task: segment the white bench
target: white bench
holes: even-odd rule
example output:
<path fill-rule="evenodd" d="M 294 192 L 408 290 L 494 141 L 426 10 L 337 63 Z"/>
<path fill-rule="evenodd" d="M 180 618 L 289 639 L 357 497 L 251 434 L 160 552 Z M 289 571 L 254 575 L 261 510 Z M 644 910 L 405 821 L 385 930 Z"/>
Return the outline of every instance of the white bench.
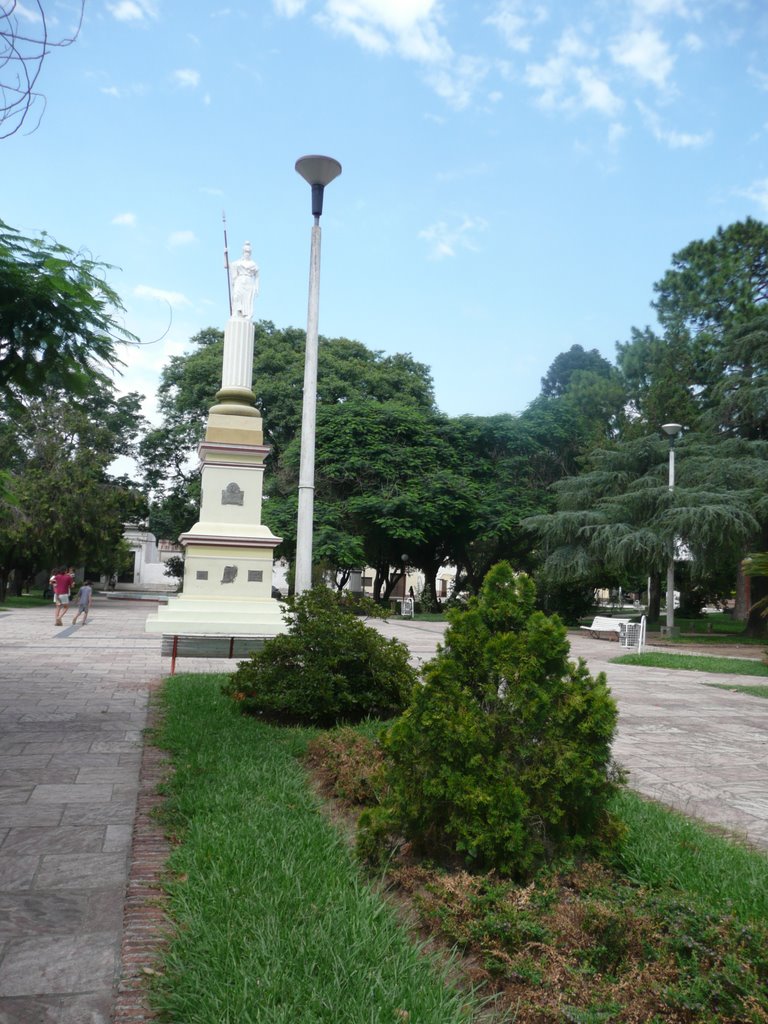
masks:
<path fill-rule="evenodd" d="M 600 634 L 608 634 L 608 639 L 619 640 L 620 635 L 630 621 L 628 618 L 615 618 L 608 616 L 596 616 L 590 626 L 581 626 L 580 629 L 586 631 L 595 638 L 602 638 Z"/>

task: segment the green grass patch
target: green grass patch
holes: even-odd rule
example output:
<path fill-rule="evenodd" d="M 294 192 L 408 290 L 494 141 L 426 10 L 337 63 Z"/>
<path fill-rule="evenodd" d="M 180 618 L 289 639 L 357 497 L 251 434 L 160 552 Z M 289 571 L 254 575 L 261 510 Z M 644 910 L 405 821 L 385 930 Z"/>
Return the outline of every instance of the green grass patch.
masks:
<path fill-rule="evenodd" d="M 274 728 L 244 715 L 219 692 L 224 676 L 180 675 L 167 679 L 161 698 L 165 720 L 154 742 L 171 753 L 175 770 L 168 783 L 164 820 L 179 842 L 169 861 L 170 914 L 176 926 L 154 994 L 155 1004 L 171 1021 L 198 1024 L 233 1022 L 240 1024 L 396 1024 L 405 1020 L 422 1024 L 464 1024 L 476 1018 L 477 1004 L 447 983 L 445 965 L 419 951 L 384 900 L 360 876 L 347 845 L 322 812 L 299 760 L 316 730 Z"/>
<path fill-rule="evenodd" d="M 765 637 L 758 637 L 746 636 L 742 633 L 727 634 L 723 633 L 718 635 L 714 634 L 705 634 L 693 636 L 676 636 L 663 639 L 665 644 L 680 646 L 690 645 L 723 646 L 760 646 L 765 647 L 768 642 Z"/>
<path fill-rule="evenodd" d="M 706 685 L 727 690 L 733 692 L 743 693 L 762 698 L 768 698 L 768 685 L 756 686 L 747 686 L 723 684 L 711 683 L 707 683 Z"/>
<path fill-rule="evenodd" d="M 617 863 L 629 879 L 641 885 L 659 889 L 668 889 L 703 901 L 712 913 L 731 914 L 741 921 L 768 921 L 768 856 L 728 839 L 677 812 L 640 797 L 630 790 L 624 790 L 614 798 L 613 809 L 627 827 L 627 836 L 621 847 Z"/>
<path fill-rule="evenodd" d="M 695 618 L 686 618 L 675 614 L 675 626 L 685 633 L 698 634 L 715 637 L 715 639 L 739 639 L 745 628 L 745 622 L 734 619 L 732 615 L 725 612 L 718 612 Z M 665 621 L 665 617 L 648 622 L 648 628 L 658 629 Z"/>
<path fill-rule="evenodd" d="M 648 653 L 624 655 L 611 659 L 611 663 L 626 664 L 680 670 L 690 670 L 714 673 L 768 677 L 768 666 L 755 659 L 730 658 L 705 655 L 692 655 L 649 652 Z"/>
<path fill-rule="evenodd" d="M 53 603 L 52 598 L 44 598 L 41 593 L 17 596 L 7 595 L 5 601 L 0 605 L 0 609 L 23 608 L 45 606 L 53 607 Z"/>

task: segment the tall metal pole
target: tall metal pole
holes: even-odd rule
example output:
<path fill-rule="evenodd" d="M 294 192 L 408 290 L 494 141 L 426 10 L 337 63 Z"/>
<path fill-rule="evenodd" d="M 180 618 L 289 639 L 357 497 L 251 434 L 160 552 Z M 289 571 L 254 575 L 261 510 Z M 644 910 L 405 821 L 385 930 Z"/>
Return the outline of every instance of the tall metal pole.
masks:
<path fill-rule="evenodd" d="M 671 551 L 667 569 L 666 598 L 666 627 L 668 635 L 672 634 L 674 627 L 674 593 L 675 553 L 675 541 L 673 537 L 671 544 Z M 683 428 L 679 423 L 668 423 L 661 426 L 669 439 L 669 468 L 668 485 L 670 494 L 674 491 L 675 481 L 675 459 L 674 444 L 675 438 Z"/>
<path fill-rule="evenodd" d="M 313 528 L 317 381 L 320 261 L 321 249 L 321 230 L 317 216 L 312 228 L 310 261 L 308 306 L 301 434 L 295 579 L 295 592 L 297 595 L 312 587 L 312 552 Z"/>
<path fill-rule="evenodd" d="M 671 636 L 674 626 L 674 576 L 675 568 L 674 557 L 675 553 L 673 540 L 667 571 L 666 618 L 667 631 Z M 669 446 L 669 491 L 673 493 L 674 489 L 675 464 L 674 438 L 670 437 Z"/>
<path fill-rule="evenodd" d="M 340 162 L 330 157 L 314 155 L 300 158 L 294 168 L 311 186 L 313 223 L 311 241 L 309 287 L 302 416 L 294 592 L 297 596 L 312 587 L 312 563 L 317 385 L 319 292 L 321 239 L 320 218 L 323 208 L 324 188 L 342 172 Z"/>

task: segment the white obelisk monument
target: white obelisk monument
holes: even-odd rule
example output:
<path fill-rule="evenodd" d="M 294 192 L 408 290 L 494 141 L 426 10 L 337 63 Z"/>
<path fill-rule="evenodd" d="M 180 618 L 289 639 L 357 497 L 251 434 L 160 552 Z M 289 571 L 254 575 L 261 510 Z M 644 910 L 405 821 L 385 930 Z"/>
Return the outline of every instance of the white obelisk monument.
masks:
<path fill-rule="evenodd" d="M 270 450 L 263 442 L 262 419 L 252 389 L 254 339 L 253 304 L 258 291 L 258 267 L 252 259 L 250 243 L 245 242 L 242 258 L 230 265 L 231 315 L 225 328 L 222 383 L 208 417 L 205 438 L 199 447 L 202 481 L 200 521 L 179 538 L 185 550 L 183 592 L 147 618 L 146 631 L 171 635 L 194 634 L 220 636 L 269 637 L 285 631 L 281 605 L 271 597 L 273 550 L 282 540 L 261 523 L 264 461 Z"/>

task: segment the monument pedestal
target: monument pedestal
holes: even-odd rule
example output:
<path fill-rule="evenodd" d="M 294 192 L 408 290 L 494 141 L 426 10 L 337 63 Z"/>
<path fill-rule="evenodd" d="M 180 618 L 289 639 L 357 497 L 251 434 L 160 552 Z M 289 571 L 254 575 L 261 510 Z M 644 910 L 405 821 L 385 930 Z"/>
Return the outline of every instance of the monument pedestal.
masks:
<path fill-rule="evenodd" d="M 192 634 L 256 637 L 270 637 L 286 631 L 280 603 L 272 597 L 273 549 L 282 541 L 261 523 L 264 464 L 269 448 L 263 444 L 262 421 L 249 388 L 231 384 L 216 395 L 221 402 L 210 410 L 205 439 L 200 446 L 202 489 L 200 521 L 179 538 L 185 550 L 184 591 L 146 619 L 147 632 L 174 635 Z M 252 403 L 244 404 L 248 395 Z"/>

